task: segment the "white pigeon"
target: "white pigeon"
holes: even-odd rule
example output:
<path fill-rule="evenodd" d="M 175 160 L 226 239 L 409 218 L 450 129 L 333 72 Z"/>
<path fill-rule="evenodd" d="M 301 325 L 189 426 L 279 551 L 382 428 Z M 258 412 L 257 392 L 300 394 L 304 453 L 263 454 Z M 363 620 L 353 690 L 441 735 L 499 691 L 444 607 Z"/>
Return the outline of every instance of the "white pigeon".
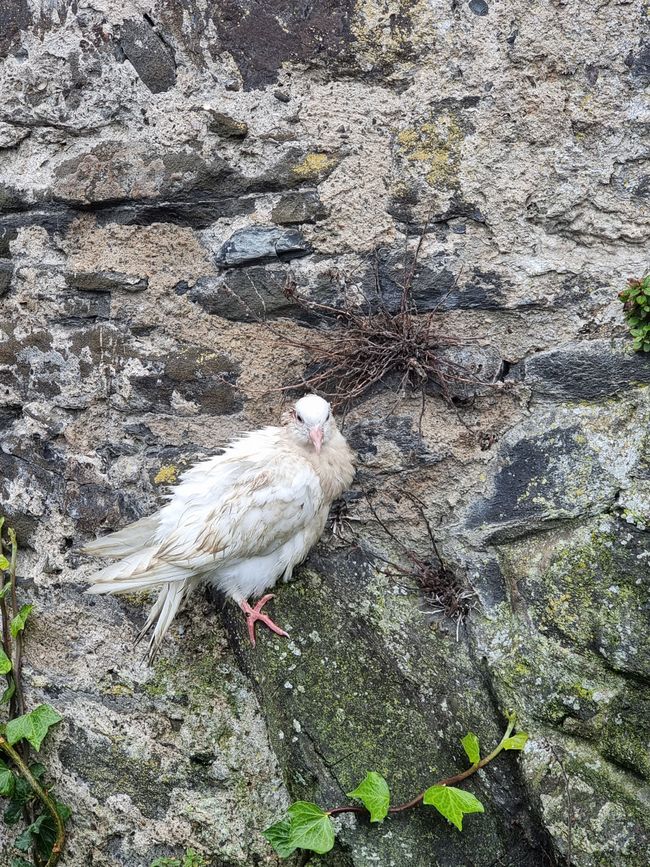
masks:
<path fill-rule="evenodd" d="M 160 591 L 139 639 L 153 627 L 148 656 L 152 659 L 181 604 L 198 584 L 209 582 L 234 600 L 246 615 L 250 640 L 255 646 L 255 622 L 260 621 L 279 635 L 288 636 L 261 609 L 274 595 L 264 595 L 253 608 L 247 600 L 273 586 L 281 575 L 287 581 L 294 567 L 302 561 L 323 532 L 331 503 L 349 487 L 354 475 L 353 452 L 338 429 L 327 401 L 310 393 L 296 402 L 294 408 L 282 416 L 282 426 L 270 426 L 247 434 L 230 444 L 222 454 L 201 462 L 182 474 L 165 507 L 152 515 L 85 546 L 84 553 L 121 559 L 90 577 L 93 584 L 87 592 L 95 594 L 126 592 L 156 588 Z"/>

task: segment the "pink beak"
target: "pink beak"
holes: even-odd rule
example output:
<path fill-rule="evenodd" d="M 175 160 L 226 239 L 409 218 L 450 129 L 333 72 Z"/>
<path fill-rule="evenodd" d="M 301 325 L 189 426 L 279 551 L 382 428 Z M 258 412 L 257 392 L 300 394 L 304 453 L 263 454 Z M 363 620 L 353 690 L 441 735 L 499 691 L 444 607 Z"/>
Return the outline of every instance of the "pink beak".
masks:
<path fill-rule="evenodd" d="M 322 427 L 317 426 L 310 429 L 309 433 L 309 437 L 313 444 L 315 448 L 317 453 L 319 453 L 322 446 L 324 433 Z"/>

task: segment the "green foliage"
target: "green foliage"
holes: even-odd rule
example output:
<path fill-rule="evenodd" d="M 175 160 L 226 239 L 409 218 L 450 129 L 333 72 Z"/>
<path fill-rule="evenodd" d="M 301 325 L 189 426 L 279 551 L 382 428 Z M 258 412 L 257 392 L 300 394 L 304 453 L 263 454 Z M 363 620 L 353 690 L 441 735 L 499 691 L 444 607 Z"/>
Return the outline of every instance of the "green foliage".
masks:
<path fill-rule="evenodd" d="M 24 604 L 20 609 L 17 615 L 11 619 L 10 632 L 13 638 L 16 638 L 19 632 L 23 631 L 25 627 L 26 621 L 34 606 L 31 604 Z"/>
<path fill-rule="evenodd" d="M 626 289 L 619 293 L 619 298 L 624 302 L 624 313 L 634 341 L 634 350 L 639 351 L 650 352 L 650 273 L 639 279 L 629 279 Z"/>
<path fill-rule="evenodd" d="M 2 648 L 0 648 L 0 675 L 4 675 L 11 671 L 12 663 L 10 659 Z"/>
<path fill-rule="evenodd" d="M 150 867 L 207 867 L 208 863 L 203 857 L 192 849 L 188 849 L 182 859 L 170 857 L 161 857 L 156 859 L 151 863 Z"/>
<path fill-rule="evenodd" d="M 364 780 L 347 795 L 363 803 L 371 822 L 381 822 L 390 814 L 394 815 L 422 804 L 433 807 L 461 832 L 463 824 L 463 817 L 468 814 L 484 812 L 484 806 L 472 793 L 451 785 L 461 782 L 491 762 L 504 750 L 523 750 L 529 735 L 523 732 L 512 735 L 516 719 L 515 713 L 507 713 L 508 725 L 500 742 L 490 754 L 481 760 L 479 738 L 471 731 L 460 741 L 471 764 L 469 769 L 430 786 L 422 794 L 405 804 L 391 807 L 389 787 L 385 779 L 377 772 L 367 772 Z M 326 811 L 312 803 L 300 801 L 290 805 L 286 817 L 265 830 L 264 835 L 276 852 L 282 858 L 287 858 L 297 849 L 303 849 L 322 854 L 329 851 L 334 845 L 335 837 L 331 816 L 347 812 L 360 812 L 360 808 L 352 806 L 339 807 Z"/>
<path fill-rule="evenodd" d="M 4 518 L 0 517 L 0 611 L 3 628 L 0 645 L 0 675 L 6 678 L 7 686 L 0 698 L 0 706 L 8 706 L 8 717 L 5 723 L 0 723 L 0 753 L 5 758 L 0 760 L 0 795 L 9 801 L 3 813 L 4 822 L 10 826 L 17 825 L 27 814 L 33 819 L 15 839 L 14 846 L 18 853 L 9 860 L 10 867 L 53 867 L 60 859 L 65 841 L 65 823 L 70 816 L 70 810 L 51 796 L 44 765 L 40 763 L 28 763 L 29 748 L 39 751 L 51 727 L 61 721 L 61 715 L 48 704 L 41 704 L 26 713 L 20 674 L 20 663 L 24 630 L 34 606 L 30 602 L 17 607 L 16 567 L 18 550 L 16 535 L 12 528 L 6 528 L 8 540 L 2 537 Z"/>
<path fill-rule="evenodd" d="M 368 772 L 364 780 L 353 791 L 346 794 L 361 801 L 369 812 L 371 822 L 382 822 L 388 813 L 390 802 L 390 794 L 388 785 L 384 778 L 379 774 L 375 772 Z"/>
<path fill-rule="evenodd" d="M 306 849 L 322 855 L 332 849 L 335 839 L 334 830 L 329 815 L 315 804 L 303 801 L 297 801 L 288 808 L 288 818 L 272 826 L 263 833 L 282 857 L 287 857 L 298 848 Z"/>
<path fill-rule="evenodd" d="M 520 732 L 515 735 L 506 739 L 503 743 L 503 749 L 510 750 L 523 750 L 528 739 L 528 734 L 524 732 Z"/>
<path fill-rule="evenodd" d="M 474 733 L 470 732 L 460 741 L 472 765 L 478 763 L 480 760 L 480 750 L 478 737 Z"/>
<path fill-rule="evenodd" d="M 41 745 L 51 726 L 61 721 L 62 717 L 49 704 L 41 704 L 32 711 L 8 722 L 6 728 L 7 741 L 12 745 L 23 739 L 28 741 L 36 751 L 40 750 Z"/>
<path fill-rule="evenodd" d="M 425 791 L 423 798 L 423 804 L 434 806 L 449 822 L 453 824 L 461 831 L 463 815 L 473 813 L 481 813 L 485 811 L 481 802 L 472 793 L 450 786 L 434 785 Z"/>

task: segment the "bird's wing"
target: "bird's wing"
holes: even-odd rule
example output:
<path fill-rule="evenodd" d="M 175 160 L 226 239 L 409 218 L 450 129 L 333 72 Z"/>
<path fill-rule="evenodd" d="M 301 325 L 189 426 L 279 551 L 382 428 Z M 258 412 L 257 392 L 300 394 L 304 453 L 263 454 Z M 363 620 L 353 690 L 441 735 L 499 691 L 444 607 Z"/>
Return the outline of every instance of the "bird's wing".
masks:
<path fill-rule="evenodd" d="M 161 542 L 155 555 L 156 562 L 202 571 L 238 560 L 269 554 L 308 526 L 324 504 L 324 495 L 317 475 L 307 462 L 298 457 L 292 458 L 285 454 L 250 467 L 238 477 L 218 501 L 207 504 L 203 501 L 194 506 L 186 500 L 176 528 Z"/>

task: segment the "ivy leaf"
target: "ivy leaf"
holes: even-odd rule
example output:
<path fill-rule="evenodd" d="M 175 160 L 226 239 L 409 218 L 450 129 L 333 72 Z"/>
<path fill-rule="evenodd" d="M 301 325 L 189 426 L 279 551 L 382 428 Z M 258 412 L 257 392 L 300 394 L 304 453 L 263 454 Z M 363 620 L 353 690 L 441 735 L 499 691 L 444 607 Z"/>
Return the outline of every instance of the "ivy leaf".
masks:
<path fill-rule="evenodd" d="M 3 649 L 0 646 L 0 675 L 4 675 L 11 671 L 12 667 L 12 663 L 11 661 Z"/>
<path fill-rule="evenodd" d="M 10 562 L 4 555 L 0 555 L 0 570 L 5 571 L 9 570 L 10 566 Z"/>
<path fill-rule="evenodd" d="M 32 711 L 8 722 L 7 727 L 7 739 L 12 745 L 24 738 L 38 751 L 50 727 L 62 720 L 61 715 L 48 704 L 41 704 Z"/>
<path fill-rule="evenodd" d="M 480 760 L 480 750 L 478 737 L 473 732 L 469 732 L 461 741 L 464 750 L 467 755 L 469 760 L 472 765 L 478 763 Z"/>
<path fill-rule="evenodd" d="M 11 583 L 7 581 L 0 589 L 0 599 L 4 599 L 11 587 Z"/>
<path fill-rule="evenodd" d="M 0 796 L 11 798 L 14 792 L 15 778 L 9 767 L 0 759 Z"/>
<path fill-rule="evenodd" d="M 472 793 L 450 786 L 431 786 L 424 794 L 422 803 L 434 806 L 446 819 L 462 831 L 462 822 L 464 814 L 485 812 L 481 802 Z"/>
<path fill-rule="evenodd" d="M 503 748 L 509 750 L 523 750 L 528 739 L 529 735 L 525 732 L 519 732 L 513 736 L 506 739 L 503 743 Z"/>
<path fill-rule="evenodd" d="M 296 845 L 291 842 L 291 822 L 285 819 L 276 823 L 263 831 L 263 834 L 273 848 L 281 858 L 287 858 L 295 851 Z"/>
<path fill-rule="evenodd" d="M 347 793 L 349 797 L 355 798 L 361 801 L 369 812 L 371 822 L 382 822 L 387 815 L 390 803 L 390 794 L 388 785 L 385 779 L 379 774 L 375 772 L 367 772 L 365 779 L 359 784 L 355 790 Z"/>
<path fill-rule="evenodd" d="M 17 857 L 13 857 L 10 863 L 10 867 L 33 867 L 32 863 L 27 861 L 19 856 L 15 856 Z"/>
<path fill-rule="evenodd" d="M 291 843 L 296 848 L 308 849 L 322 855 L 331 850 L 334 844 L 335 837 L 331 819 L 321 808 L 310 802 L 299 801 L 289 806 L 288 813 L 291 827 L 290 838 Z"/>
<path fill-rule="evenodd" d="M 24 629 L 26 621 L 33 608 L 33 604 L 24 604 L 16 616 L 11 620 L 10 629 L 11 634 L 14 638 Z"/>
<path fill-rule="evenodd" d="M 34 797 L 34 793 L 28 783 L 21 777 L 16 776 L 14 779 L 14 789 L 8 806 L 3 817 L 6 824 L 11 826 L 19 822 L 22 816 L 23 807 Z"/>
<path fill-rule="evenodd" d="M 5 690 L 0 698 L 0 705 L 8 704 L 14 694 L 15 694 L 16 688 L 15 680 L 12 678 L 9 684 Z"/>

